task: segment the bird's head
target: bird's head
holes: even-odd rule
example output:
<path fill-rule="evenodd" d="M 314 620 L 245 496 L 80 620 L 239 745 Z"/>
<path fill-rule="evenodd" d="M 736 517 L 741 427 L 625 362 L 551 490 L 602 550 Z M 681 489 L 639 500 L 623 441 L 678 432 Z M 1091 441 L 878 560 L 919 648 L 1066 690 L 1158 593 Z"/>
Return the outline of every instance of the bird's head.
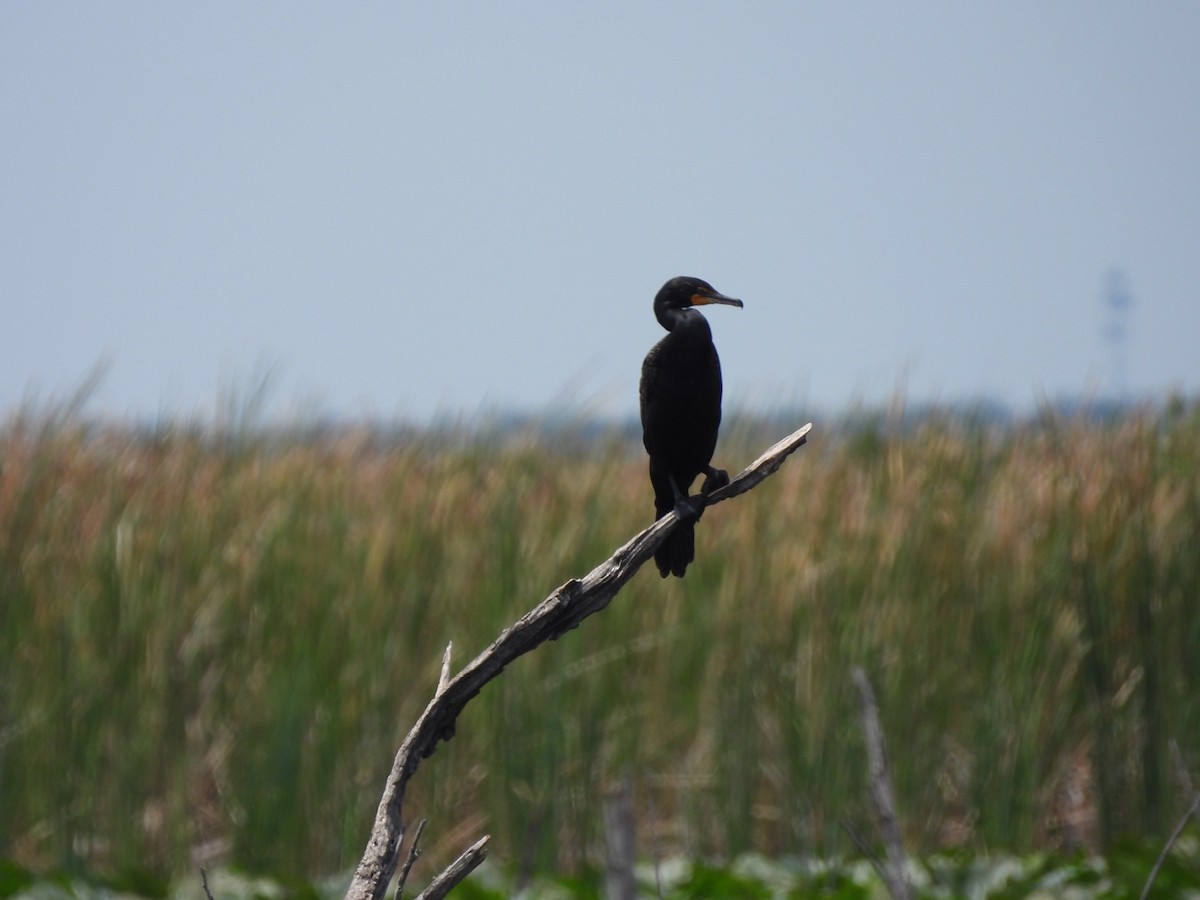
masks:
<path fill-rule="evenodd" d="M 743 308 L 742 300 L 723 295 L 702 279 L 686 276 L 679 276 L 667 281 L 659 291 L 654 302 L 654 311 L 659 321 L 669 328 L 664 318 L 670 311 L 681 310 L 686 308 L 711 304 L 721 304 Z"/>

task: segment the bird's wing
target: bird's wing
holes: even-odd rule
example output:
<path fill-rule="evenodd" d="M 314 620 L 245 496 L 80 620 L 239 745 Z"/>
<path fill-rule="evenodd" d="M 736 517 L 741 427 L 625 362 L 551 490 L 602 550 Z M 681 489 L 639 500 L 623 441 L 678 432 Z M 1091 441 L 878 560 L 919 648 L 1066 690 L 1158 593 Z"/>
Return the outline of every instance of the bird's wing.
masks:
<path fill-rule="evenodd" d="M 660 345 L 656 344 L 648 353 L 643 361 L 639 391 L 640 413 L 643 429 L 645 429 L 651 400 L 655 392 L 659 372 L 658 359 Z"/>

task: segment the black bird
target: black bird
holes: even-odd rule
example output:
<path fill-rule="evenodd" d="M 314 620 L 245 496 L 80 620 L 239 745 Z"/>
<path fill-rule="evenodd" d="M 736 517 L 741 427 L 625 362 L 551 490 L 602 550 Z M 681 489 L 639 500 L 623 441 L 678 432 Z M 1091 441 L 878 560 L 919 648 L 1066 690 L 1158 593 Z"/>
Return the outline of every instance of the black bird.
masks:
<path fill-rule="evenodd" d="M 707 321 L 695 307 L 708 304 L 725 304 L 742 308 L 743 301 L 722 295 L 704 280 L 691 277 L 675 277 L 665 284 L 653 300 L 656 319 L 669 333 L 650 350 L 643 363 L 640 387 L 640 405 L 644 444 L 649 456 L 649 473 L 655 496 L 656 519 L 674 510 L 685 520 L 660 547 L 654 557 L 662 578 L 671 573 L 681 578 L 694 557 L 694 523 L 700 516 L 688 499 L 689 486 L 700 473 L 707 475 L 700 490 L 704 495 L 728 483 L 728 474 L 711 466 L 721 417 L 722 384 L 719 360 Z"/>

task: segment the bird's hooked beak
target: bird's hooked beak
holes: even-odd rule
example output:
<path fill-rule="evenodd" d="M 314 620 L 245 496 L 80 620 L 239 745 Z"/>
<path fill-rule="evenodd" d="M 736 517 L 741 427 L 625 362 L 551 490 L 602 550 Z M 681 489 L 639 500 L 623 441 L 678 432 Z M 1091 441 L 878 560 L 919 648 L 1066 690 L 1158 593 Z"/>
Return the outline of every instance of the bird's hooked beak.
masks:
<path fill-rule="evenodd" d="M 691 305 L 696 306 L 714 304 L 730 305 L 743 309 L 744 303 L 739 299 L 728 297 L 712 289 L 712 291 L 701 291 L 694 294 L 691 298 Z"/>

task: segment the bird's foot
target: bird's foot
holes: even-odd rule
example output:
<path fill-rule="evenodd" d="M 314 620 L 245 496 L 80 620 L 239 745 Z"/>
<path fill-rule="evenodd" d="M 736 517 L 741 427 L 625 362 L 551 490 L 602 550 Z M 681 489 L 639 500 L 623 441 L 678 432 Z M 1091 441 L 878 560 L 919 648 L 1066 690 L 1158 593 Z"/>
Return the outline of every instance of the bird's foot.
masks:
<path fill-rule="evenodd" d="M 674 506 L 673 511 L 680 520 L 689 520 L 698 521 L 702 514 L 706 505 L 702 496 L 689 497 L 679 486 L 672 475 L 670 481 L 674 496 Z"/>
<path fill-rule="evenodd" d="M 706 468 L 706 476 L 701 486 L 700 491 L 702 495 L 706 496 L 726 486 L 731 482 L 727 471 L 721 469 L 717 469 L 710 466 Z"/>
<path fill-rule="evenodd" d="M 703 496 L 676 496 L 673 512 L 681 521 L 694 520 L 699 520 L 705 507 Z"/>

